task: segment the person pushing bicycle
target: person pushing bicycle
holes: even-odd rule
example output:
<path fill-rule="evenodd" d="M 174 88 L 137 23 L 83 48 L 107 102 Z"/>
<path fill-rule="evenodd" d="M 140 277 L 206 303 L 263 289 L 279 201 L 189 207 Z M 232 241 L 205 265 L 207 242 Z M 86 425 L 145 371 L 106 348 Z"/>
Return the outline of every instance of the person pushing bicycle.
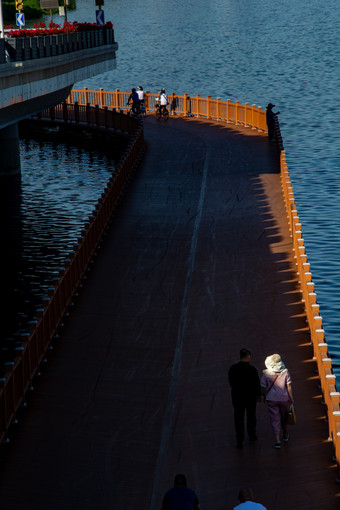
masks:
<path fill-rule="evenodd" d="M 160 93 L 160 94 L 158 98 L 160 111 L 163 112 L 166 110 L 166 106 L 168 105 L 168 96 L 167 96 L 164 88 L 163 88 Z"/>
<path fill-rule="evenodd" d="M 140 113 L 144 115 L 146 114 L 145 105 L 145 93 L 142 86 L 139 86 L 137 90 L 138 98 L 139 96 L 140 106 Z"/>

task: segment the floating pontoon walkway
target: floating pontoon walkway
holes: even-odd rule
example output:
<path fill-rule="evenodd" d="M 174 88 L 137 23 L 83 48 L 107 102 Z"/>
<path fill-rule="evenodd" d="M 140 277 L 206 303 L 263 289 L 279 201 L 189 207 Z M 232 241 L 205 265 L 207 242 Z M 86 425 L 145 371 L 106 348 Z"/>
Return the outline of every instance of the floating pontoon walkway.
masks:
<path fill-rule="evenodd" d="M 42 371 L 16 429 L 11 429 L 11 443 L 1 446 L 0 491 L 0 510 L 159 510 L 164 492 L 172 485 L 175 473 L 184 472 L 199 496 L 202 510 L 230 510 L 236 505 L 239 488 L 250 485 L 257 499 L 270 510 L 334 510 L 340 504 L 333 450 L 327 440 L 328 430 L 296 273 L 282 195 L 277 154 L 265 136 L 249 129 L 190 119 L 172 118 L 166 124 L 148 116 L 144 123 L 147 151 L 87 276 L 87 280 Z M 230 390 L 226 379 L 229 366 L 238 360 L 239 349 L 245 346 L 253 352 L 253 363 L 261 372 L 266 356 L 279 351 L 291 373 L 297 409 L 297 424 L 291 430 L 289 443 L 275 451 L 266 406 L 258 404 L 258 441 L 236 450 Z"/>

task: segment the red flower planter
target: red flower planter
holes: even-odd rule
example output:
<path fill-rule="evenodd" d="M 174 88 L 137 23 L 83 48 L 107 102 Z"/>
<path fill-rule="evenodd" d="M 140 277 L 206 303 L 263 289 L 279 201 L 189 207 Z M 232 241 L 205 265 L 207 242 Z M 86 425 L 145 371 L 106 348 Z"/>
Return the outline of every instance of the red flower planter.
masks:
<path fill-rule="evenodd" d="M 89 23 L 65 22 L 63 26 L 51 24 L 49 28 L 45 28 L 44 23 L 40 23 L 32 29 L 23 29 L 10 31 L 5 41 L 5 45 L 11 61 L 19 61 L 53 56 L 71 52 L 114 43 L 114 34 L 112 23 L 108 22 L 102 27 Z M 5 61 L 4 52 L 0 46 L 0 63 Z"/>

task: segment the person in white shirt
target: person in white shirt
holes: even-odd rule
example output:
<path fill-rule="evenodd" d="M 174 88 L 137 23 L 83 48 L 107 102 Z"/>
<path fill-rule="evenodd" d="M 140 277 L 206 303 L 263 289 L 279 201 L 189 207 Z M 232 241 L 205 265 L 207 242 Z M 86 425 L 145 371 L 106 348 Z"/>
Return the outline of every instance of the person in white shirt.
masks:
<path fill-rule="evenodd" d="M 137 92 L 140 101 L 144 101 L 145 95 L 145 93 L 142 86 L 139 86 Z"/>
<path fill-rule="evenodd" d="M 141 113 L 145 114 L 145 93 L 142 86 L 139 86 L 137 90 L 138 98 L 139 96 L 140 105 L 140 109 Z"/>
<path fill-rule="evenodd" d="M 167 96 L 164 88 L 163 88 L 160 93 L 158 100 L 159 100 L 160 108 L 161 110 L 165 110 L 167 105 L 168 105 L 168 96 Z"/>
<path fill-rule="evenodd" d="M 238 497 L 240 504 L 235 507 L 234 506 L 234 510 L 268 510 L 263 505 L 254 501 L 253 491 L 249 488 L 244 488 L 240 490 Z"/>

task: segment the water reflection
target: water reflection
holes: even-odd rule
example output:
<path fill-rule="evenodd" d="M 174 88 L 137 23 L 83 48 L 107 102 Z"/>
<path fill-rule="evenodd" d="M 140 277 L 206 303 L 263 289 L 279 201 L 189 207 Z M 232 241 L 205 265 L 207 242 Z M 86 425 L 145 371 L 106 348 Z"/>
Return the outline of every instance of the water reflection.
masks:
<path fill-rule="evenodd" d="M 13 351 L 22 333 L 27 332 L 27 323 L 36 316 L 36 309 L 48 295 L 49 288 L 63 267 L 68 254 L 72 249 L 107 182 L 114 169 L 114 158 L 108 154 L 93 150 L 89 153 L 80 146 L 57 142 L 42 143 L 36 140 L 25 139 L 20 141 L 22 176 L 2 182 L 0 193 L 0 226 L 1 238 L 7 242 L 2 244 L 1 257 L 2 279 L 2 293 L 5 298 L 2 308 L 2 326 L 0 336 L 1 362 L 12 361 Z"/>

